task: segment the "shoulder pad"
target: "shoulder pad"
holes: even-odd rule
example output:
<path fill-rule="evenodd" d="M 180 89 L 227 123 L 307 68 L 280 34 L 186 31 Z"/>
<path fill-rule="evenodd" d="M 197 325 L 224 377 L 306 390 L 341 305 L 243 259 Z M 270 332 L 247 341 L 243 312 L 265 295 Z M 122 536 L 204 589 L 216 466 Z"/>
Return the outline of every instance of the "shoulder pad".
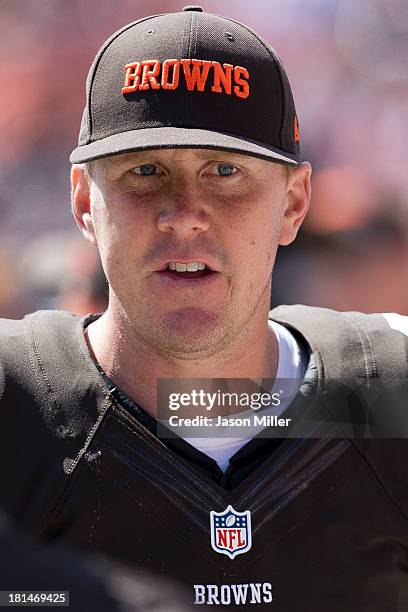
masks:
<path fill-rule="evenodd" d="M 280 306 L 270 312 L 270 318 L 297 331 L 305 338 L 315 355 L 319 376 L 323 378 L 341 379 L 348 378 L 369 378 L 386 377 L 392 379 L 406 378 L 408 374 L 408 338 L 406 334 L 390 326 L 388 319 L 382 314 L 367 314 L 356 312 L 341 312 L 328 309 L 298 305 Z"/>

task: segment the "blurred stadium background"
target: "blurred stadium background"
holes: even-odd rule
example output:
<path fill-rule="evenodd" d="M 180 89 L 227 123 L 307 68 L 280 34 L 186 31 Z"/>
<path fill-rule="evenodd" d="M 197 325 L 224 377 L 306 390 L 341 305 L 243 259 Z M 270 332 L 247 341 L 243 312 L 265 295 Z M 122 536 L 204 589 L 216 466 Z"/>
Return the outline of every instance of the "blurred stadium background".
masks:
<path fill-rule="evenodd" d="M 300 119 L 302 154 L 314 167 L 314 186 L 311 213 L 295 245 L 281 249 L 274 278 L 273 304 L 301 302 L 347 310 L 408 312 L 408 173 L 406 160 L 408 103 L 408 2 L 400 0 L 204 0 L 203 9 L 243 21 L 258 31 L 281 54 L 291 80 Z M 75 226 L 69 210 L 69 153 L 75 147 L 84 100 L 84 83 L 90 63 L 103 40 L 117 28 L 144 15 L 179 10 L 184 0 L 109 0 L 0 0 L 1 91 L 0 110 L 0 315 L 16 318 L 38 308 L 64 308 L 79 313 L 104 309 L 105 285 L 95 250 L 84 242 Z"/>

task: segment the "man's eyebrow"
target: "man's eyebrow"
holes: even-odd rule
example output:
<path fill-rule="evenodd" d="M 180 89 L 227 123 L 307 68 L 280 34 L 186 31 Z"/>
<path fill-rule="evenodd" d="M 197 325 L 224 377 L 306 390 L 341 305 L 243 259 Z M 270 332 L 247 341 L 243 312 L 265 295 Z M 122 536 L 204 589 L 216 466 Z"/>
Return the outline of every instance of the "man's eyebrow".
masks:
<path fill-rule="evenodd" d="M 132 155 L 121 155 L 113 156 L 109 161 L 108 165 L 112 168 L 119 167 L 124 165 L 135 164 L 141 164 L 147 158 L 151 159 L 152 150 L 136 152 Z"/>

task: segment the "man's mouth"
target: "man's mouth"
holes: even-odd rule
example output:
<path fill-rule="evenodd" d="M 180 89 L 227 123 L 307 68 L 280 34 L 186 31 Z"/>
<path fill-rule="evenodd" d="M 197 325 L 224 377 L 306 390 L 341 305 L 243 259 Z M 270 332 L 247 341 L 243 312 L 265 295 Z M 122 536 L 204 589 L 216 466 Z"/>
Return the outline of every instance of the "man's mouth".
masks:
<path fill-rule="evenodd" d="M 161 271 L 175 278 L 182 279 L 189 279 L 200 278 L 208 275 L 212 273 L 212 270 L 205 263 L 198 261 L 194 262 L 190 262 L 186 263 L 182 262 L 169 262 L 166 268 Z"/>

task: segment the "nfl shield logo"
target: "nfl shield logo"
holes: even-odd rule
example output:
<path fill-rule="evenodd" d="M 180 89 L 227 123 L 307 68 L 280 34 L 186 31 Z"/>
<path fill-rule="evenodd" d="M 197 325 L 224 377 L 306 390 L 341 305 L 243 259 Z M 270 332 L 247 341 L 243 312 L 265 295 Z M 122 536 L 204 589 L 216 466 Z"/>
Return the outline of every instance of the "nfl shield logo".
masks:
<path fill-rule="evenodd" d="M 240 512 L 235 511 L 230 504 L 223 512 L 219 513 L 211 510 L 210 515 L 211 543 L 213 549 L 218 553 L 227 555 L 233 560 L 235 556 L 247 552 L 252 547 L 251 520 L 250 511 Z"/>

